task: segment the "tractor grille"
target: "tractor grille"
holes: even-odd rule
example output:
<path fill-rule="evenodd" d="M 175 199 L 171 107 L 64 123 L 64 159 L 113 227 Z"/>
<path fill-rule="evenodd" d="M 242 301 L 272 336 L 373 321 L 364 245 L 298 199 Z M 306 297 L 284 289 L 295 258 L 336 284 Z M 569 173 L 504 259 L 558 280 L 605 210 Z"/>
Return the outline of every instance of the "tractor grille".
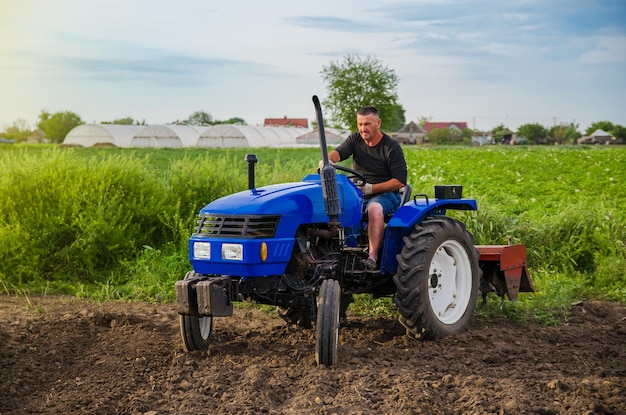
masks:
<path fill-rule="evenodd" d="M 197 235 L 217 237 L 233 237 L 256 238 L 270 238 L 274 237 L 278 224 L 280 216 L 262 216 L 256 215 L 252 216 L 226 216 L 200 215 L 197 223 L 196 232 Z"/>

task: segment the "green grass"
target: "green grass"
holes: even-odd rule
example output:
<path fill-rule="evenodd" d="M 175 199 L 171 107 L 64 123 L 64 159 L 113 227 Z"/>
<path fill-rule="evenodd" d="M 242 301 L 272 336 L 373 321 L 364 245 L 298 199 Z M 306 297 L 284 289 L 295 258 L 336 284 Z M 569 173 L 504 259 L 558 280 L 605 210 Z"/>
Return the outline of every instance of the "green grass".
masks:
<path fill-rule="evenodd" d="M 94 149 L 15 145 L 0 147 L 0 284 L 6 292 L 28 294 L 63 293 L 104 301 L 113 300 L 174 301 L 173 284 L 189 270 L 186 245 L 199 209 L 212 200 L 247 188 L 247 165 L 243 159 L 247 153 L 256 153 L 260 161 L 255 165 L 257 186 L 297 180 L 316 171 L 320 155 L 319 149 Z M 573 300 L 598 299 L 626 302 L 626 146 L 567 147 L 563 146 L 529 147 L 492 146 L 479 148 L 405 146 L 410 182 L 415 192 L 433 196 L 434 184 L 462 184 L 464 196 L 478 199 L 479 212 L 448 212 L 465 222 L 478 244 L 524 243 L 528 250 L 528 263 L 537 293 L 520 295 L 520 300 L 500 312 L 498 299 L 493 298 L 479 313 L 501 313 L 512 319 L 531 319 L 550 324 L 559 319 Z M 365 315 L 395 315 L 391 299 L 374 300 L 365 295 L 351 306 L 353 311 Z"/>

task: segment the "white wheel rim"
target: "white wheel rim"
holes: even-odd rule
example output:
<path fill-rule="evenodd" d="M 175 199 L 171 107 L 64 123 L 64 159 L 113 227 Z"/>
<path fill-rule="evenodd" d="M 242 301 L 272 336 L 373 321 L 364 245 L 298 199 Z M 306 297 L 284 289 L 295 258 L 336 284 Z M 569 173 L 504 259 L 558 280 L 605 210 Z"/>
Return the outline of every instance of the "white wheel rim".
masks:
<path fill-rule="evenodd" d="M 472 284 L 472 269 L 470 260 L 465 249 L 461 243 L 455 240 L 448 240 L 438 247 L 432 259 L 429 270 L 428 289 L 430 304 L 436 318 L 445 324 L 453 324 L 460 320 L 465 313 L 471 296 Z"/>
<path fill-rule="evenodd" d="M 200 317 L 199 320 L 199 329 L 201 337 L 203 340 L 207 340 L 209 337 L 211 333 L 212 321 L 212 317 L 210 316 L 206 316 L 204 317 Z"/>

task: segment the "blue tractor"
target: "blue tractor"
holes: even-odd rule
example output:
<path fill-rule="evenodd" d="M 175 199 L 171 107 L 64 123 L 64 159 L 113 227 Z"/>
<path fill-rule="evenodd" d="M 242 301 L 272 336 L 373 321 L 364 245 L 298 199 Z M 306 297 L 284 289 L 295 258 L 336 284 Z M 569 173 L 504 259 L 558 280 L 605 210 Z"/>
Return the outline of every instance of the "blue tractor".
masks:
<path fill-rule="evenodd" d="M 316 329 L 315 355 L 318 364 L 327 366 L 337 364 L 338 332 L 341 320 L 354 294 L 367 293 L 377 296 L 393 296 L 399 312 L 399 320 L 411 337 L 418 339 L 436 339 L 466 330 L 473 314 L 479 293 L 497 292 L 503 299 L 506 293 L 511 300 L 517 299 L 517 291 L 533 291 L 525 262 L 525 250 L 514 249 L 521 257 L 507 260 L 507 247 L 488 246 L 489 257 L 482 262 L 480 248 L 475 246 L 473 236 L 461 222 L 446 215 L 447 210 L 477 210 L 476 200 L 461 197 L 461 186 L 436 186 L 434 199 L 422 194 L 412 196 L 408 184 L 403 190 L 403 204 L 387 221 L 378 270 L 367 270 L 361 260 L 367 258 L 368 239 L 366 217 L 363 213 L 363 194 L 357 185 L 366 180 L 357 172 L 347 167 L 329 164 L 320 101 L 313 96 L 318 122 L 323 165 L 318 174 L 307 175 L 299 182 L 278 184 L 255 188 L 253 168 L 258 159 L 253 155 L 246 156 L 249 166 L 249 189 L 211 202 L 200 210 L 196 228 L 189 241 L 189 257 L 193 268 L 175 286 L 181 333 L 187 351 L 207 350 L 215 317 L 232 316 L 234 302 L 252 302 L 277 306 L 278 314 L 289 323 Z"/>

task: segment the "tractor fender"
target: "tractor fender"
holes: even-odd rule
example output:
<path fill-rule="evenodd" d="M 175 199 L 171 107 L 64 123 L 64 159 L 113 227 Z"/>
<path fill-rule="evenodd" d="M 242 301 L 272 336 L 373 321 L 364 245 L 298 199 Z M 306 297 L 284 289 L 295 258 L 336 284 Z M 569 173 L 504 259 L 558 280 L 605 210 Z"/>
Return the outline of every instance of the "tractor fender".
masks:
<path fill-rule="evenodd" d="M 387 226 L 393 228 L 400 228 L 411 229 L 415 223 L 419 223 L 424 220 L 427 216 L 441 215 L 445 215 L 446 210 L 477 210 L 477 202 L 473 199 L 417 199 L 417 197 L 399 208 L 389 220 Z"/>
<path fill-rule="evenodd" d="M 396 255 L 400 253 L 404 244 L 403 238 L 411 232 L 415 224 L 419 224 L 426 218 L 430 216 L 441 215 L 445 215 L 448 209 L 455 210 L 477 210 L 477 202 L 473 199 L 418 199 L 419 195 L 416 195 L 413 200 L 406 203 L 399 208 L 389 220 L 386 227 L 383 248 L 381 264 L 380 268 L 382 273 L 395 273 L 397 266 Z"/>

